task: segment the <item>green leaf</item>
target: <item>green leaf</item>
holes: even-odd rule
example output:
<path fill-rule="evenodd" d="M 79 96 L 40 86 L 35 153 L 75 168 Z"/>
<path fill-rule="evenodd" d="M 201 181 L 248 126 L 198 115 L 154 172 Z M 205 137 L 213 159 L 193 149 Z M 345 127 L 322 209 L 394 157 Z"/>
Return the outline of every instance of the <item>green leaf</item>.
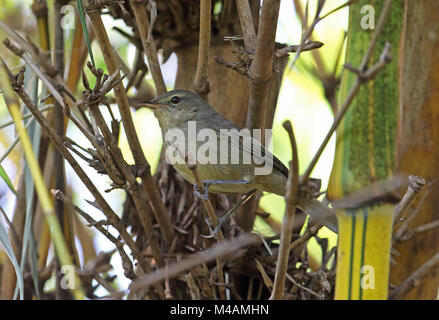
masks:
<path fill-rule="evenodd" d="M 37 259 L 38 260 L 35 244 L 35 240 L 33 232 L 33 222 L 34 200 L 35 190 L 33 178 L 26 161 L 26 164 L 24 174 L 24 179 L 26 195 L 26 215 L 23 234 L 21 260 L 20 271 L 23 272 L 26 265 L 29 261 L 31 273 L 37 299 L 40 299 Z M 32 122 L 27 129 L 28 133 L 32 140 L 32 147 L 37 158 L 38 157 L 41 138 L 41 128 L 39 124 L 35 122 Z M 32 101 L 37 104 L 38 100 L 38 79 L 32 75 L 34 75 L 32 71 L 26 70 L 24 82 L 26 88 L 29 88 L 28 93 L 32 95 Z M 18 293 L 16 288 L 14 296 Z M 45 92 L 45 88 L 43 88 L 43 92 Z M 28 246 L 29 248 L 29 255 L 28 252 Z"/>
<path fill-rule="evenodd" d="M 23 287 L 24 289 L 23 280 L 22 273 L 21 273 L 19 265 L 13 250 L 7 231 L 4 227 L 2 223 L 0 223 L 0 243 L 7 255 L 11 261 L 14 267 L 17 278 L 17 282 L 20 294 L 20 299 L 23 300 Z"/>
<path fill-rule="evenodd" d="M 82 0 L 76 0 L 78 8 L 80 20 L 83 31 L 86 41 L 89 53 L 93 66 L 95 66 L 94 58 L 93 55 L 91 45 L 90 37 L 88 32 L 86 23 L 85 18 L 85 13 L 82 4 Z"/>
<path fill-rule="evenodd" d="M 17 193 L 9 177 L 4 169 L 0 163 L 0 177 L 3 179 L 10 189 L 16 196 L 17 194 Z"/>

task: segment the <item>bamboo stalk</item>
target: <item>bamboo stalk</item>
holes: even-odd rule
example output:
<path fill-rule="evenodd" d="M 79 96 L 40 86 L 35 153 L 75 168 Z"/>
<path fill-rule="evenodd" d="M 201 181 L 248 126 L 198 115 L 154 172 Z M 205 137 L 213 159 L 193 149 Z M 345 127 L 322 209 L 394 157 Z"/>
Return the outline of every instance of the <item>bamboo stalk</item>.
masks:
<path fill-rule="evenodd" d="M 24 152 L 31 172 L 34 180 L 36 191 L 40 200 L 41 205 L 46 216 L 47 222 L 49 224 L 52 237 L 53 237 L 56 250 L 62 265 L 73 266 L 73 262 L 70 255 L 63 236 L 61 228 L 54 214 L 53 206 L 49 196 L 49 194 L 44 184 L 44 180 L 38 164 L 38 162 L 33 153 L 32 147 L 27 132 L 21 122 L 21 114 L 16 104 L 15 103 L 9 106 L 9 110 L 15 122 L 18 133 L 19 133 Z M 72 289 L 75 299 L 80 300 L 84 300 L 84 295 L 82 291 L 79 278 L 75 272 L 75 283 L 79 284 Z"/>

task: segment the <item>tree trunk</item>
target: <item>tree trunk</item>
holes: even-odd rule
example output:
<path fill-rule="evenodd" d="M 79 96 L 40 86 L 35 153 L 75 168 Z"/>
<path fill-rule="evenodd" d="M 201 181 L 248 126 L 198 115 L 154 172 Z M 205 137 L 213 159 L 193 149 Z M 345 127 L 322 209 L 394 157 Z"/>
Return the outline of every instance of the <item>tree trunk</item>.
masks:
<path fill-rule="evenodd" d="M 429 193 L 420 211 L 410 227 L 419 226 L 439 219 L 439 213 L 437 209 L 439 205 L 439 183 L 432 181 L 439 176 L 438 160 L 439 156 L 439 110 L 438 106 L 439 96 L 439 22 L 435 16 L 439 10 L 439 2 L 435 0 L 411 1 L 406 0 L 406 7 L 404 37 L 400 63 L 402 70 L 400 82 L 400 108 L 397 165 L 399 170 L 408 174 L 416 174 L 433 183 L 430 190 L 423 191 Z M 420 234 L 394 247 L 401 255 L 395 257 L 396 264 L 391 271 L 391 283 L 397 286 L 430 258 L 439 251 L 439 231 L 437 228 Z M 438 294 L 439 273 L 432 271 L 420 284 L 401 298 L 408 299 L 436 299 Z M 415 209 L 423 195 L 420 195 L 407 212 L 408 215 Z"/>

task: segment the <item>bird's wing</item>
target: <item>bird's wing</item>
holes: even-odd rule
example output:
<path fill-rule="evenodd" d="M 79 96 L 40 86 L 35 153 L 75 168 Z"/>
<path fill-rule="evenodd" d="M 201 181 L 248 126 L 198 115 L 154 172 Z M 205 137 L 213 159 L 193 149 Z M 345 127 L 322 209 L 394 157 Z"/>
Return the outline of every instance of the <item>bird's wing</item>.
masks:
<path fill-rule="evenodd" d="M 230 137 L 231 144 L 236 144 L 237 140 L 239 143 L 239 149 L 249 153 L 254 157 L 258 158 L 258 160 L 264 160 L 268 161 L 268 164 L 272 164 L 274 169 L 281 173 L 283 176 L 288 177 L 288 170 L 286 166 L 275 156 L 268 151 L 259 141 L 251 137 L 247 139 L 251 139 L 251 143 L 243 143 L 244 138 L 235 131 L 229 129 L 234 129 L 241 130 L 231 123 L 227 121 L 229 123 L 225 126 L 222 122 L 223 128 L 221 129 L 228 129 L 229 133 L 227 138 Z M 225 134 L 218 129 L 214 128 L 219 136 L 225 136 Z M 259 152 L 252 152 L 256 149 Z M 236 137 L 239 139 L 232 139 Z M 267 154 L 269 157 L 265 158 Z"/>

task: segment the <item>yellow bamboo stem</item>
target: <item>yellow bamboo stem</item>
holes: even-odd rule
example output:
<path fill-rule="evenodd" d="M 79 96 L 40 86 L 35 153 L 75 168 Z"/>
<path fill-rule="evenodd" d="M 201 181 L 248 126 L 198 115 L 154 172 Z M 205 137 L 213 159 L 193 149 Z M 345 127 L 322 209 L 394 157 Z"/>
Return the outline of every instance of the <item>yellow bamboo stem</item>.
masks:
<path fill-rule="evenodd" d="M 35 189 L 37 193 L 42 209 L 45 214 L 52 238 L 53 238 L 55 247 L 62 265 L 65 266 L 74 266 L 60 226 L 54 212 L 53 204 L 50 198 L 48 190 L 46 188 L 42 174 L 37 160 L 33 151 L 29 137 L 25 128 L 22 123 L 22 116 L 16 103 L 11 103 L 9 106 L 9 110 L 15 124 L 17 132 L 18 132 L 25 156 L 35 185 Z M 72 289 L 72 292 L 76 300 L 83 300 L 84 298 L 78 275 L 75 273 L 75 285 Z"/>

